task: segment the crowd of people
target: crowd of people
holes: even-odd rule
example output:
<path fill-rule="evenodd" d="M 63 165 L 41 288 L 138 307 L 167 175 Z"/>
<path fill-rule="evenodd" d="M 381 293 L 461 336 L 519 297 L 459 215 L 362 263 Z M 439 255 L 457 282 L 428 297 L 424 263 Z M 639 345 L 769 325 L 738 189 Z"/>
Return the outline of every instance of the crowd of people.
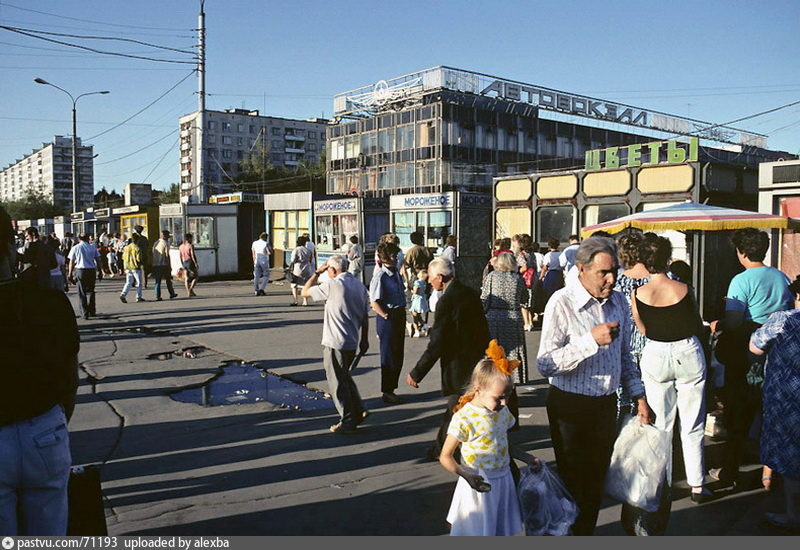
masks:
<path fill-rule="evenodd" d="M 520 426 L 515 386 L 532 380 L 524 337 L 535 316 L 543 324 L 536 366 L 549 383 L 547 410 L 557 469 L 580 510 L 571 533 L 584 536 L 593 533 L 614 443 L 622 424 L 632 416 L 671 435 L 680 416 L 680 443 L 691 500 L 699 504 L 718 498 L 708 484 L 735 478 L 742 456 L 742 441 L 760 412 L 760 389 L 747 383 L 754 367 L 753 354 L 765 353 L 782 365 L 766 369 L 764 392 L 779 396 L 780 404 L 763 413 L 762 457 L 765 487 L 777 470 L 786 478 L 787 513 L 767 515 L 768 521 L 781 526 L 800 527 L 797 477 L 800 452 L 797 423 L 800 407 L 787 388 L 798 388 L 797 357 L 786 351 L 800 347 L 800 331 L 786 333 L 800 319 L 791 312 L 800 283 L 763 264 L 768 245 L 768 235 L 754 228 L 734 231 L 732 241 L 745 272 L 733 278 L 725 300 L 725 318 L 706 324 L 700 315 L 689 265 L 672 259 L 671 241 L 652 233 L 628 233 L 616 240 L 604 232 L 581 241 L 573 235 L 567 248 L 559 252 L 554 239 L 540 261 L 527 234 L 497 241 L 479 292 L 460 282 L 448 257 L 432 257 L 415 236 L 402 261 L 397 235 L 385 234 L 377 246 L 375 271 L 367 291 L 347 270 L 347 259 L 336 254 L 304 283 L 302 296 L 326 302 L 323 345 L 335 350 L 333 358 L 326 358 L 326 371 L 341 418 L 330 430 L 340 434 L 353 434 L 368 415 L 349 371 L 357 353 L 367 353 L 368 303 L 375 312 L 380 353 L 382 399 L 389 405 L 405 400 L 397 395 L 404 359 L 404 327 L 420 327 L 426 286 L 439 295 L 426 349 L 404 380 L 417 389 L 438 360 L 441 367 L 441 390 L 448 401 L 434 443 L 425 454 L 461 477 L 448 517 L 453 534 L 514 534 L 522 529 L 514 508 L 507 497 L 519 475 L 505 433 Z M 706 468 L 703 442 L 709 360 L 713 352 L 726 367 L 723 396 L 730 434 L 723 468 Z M 664 534 L 670 504 L 663 498 L 659 511 L 622 510 L 635 520 L 628 532 L 640 535 Z M 663 475 L 662 496 L 671 491 L 672 460 Z M 795 434 L 791 445 L 777 443 L 789 433 Z M 339 339 L 330 340 L 330 332 L 340 332 Z M 487 486 L 499 493 L 487 496 Z M 525 457 L 535 468 L 537 459 Z M 317 285 L 321 273 L 328 277 Z"/>
<path fill-rule="evenodd" d="M 572 241 L 564 251 L 553 241 L 541 255 L 528 234 L 497 241 L 479 292 L 456 277 L 455 238 L 433 255 L 418 233 L 410 235 L 412 245 L 403 255 L 397 234 L 386 233 L 377 244 L 375 269 L 368 286 L 361 282 L 365 256 L 357 238 L 315 269 L 315 251 L 304 234 L 298 240 L 291 267 L 293 303 L 324 300 L 322 339 L 323 365 L 339 420 L 329 428 L 336 435 L 354 434 L 369 416 L 351 371 L 369 349 L 370 311 L 375 313 L 381 370 L 380 394 L 387 406 L 404 403 L 398 387 L 420 388 L 437 362 L 440 366 L 439 386 L 446 402 L 434 441 L 424 455 L 459 477 L 447 517 L 453 535 L 512 535 L 523 531 L 517 491 L 521 473 L 513 457 L 525 461 L 534 473 L 542 467 L 537 457 L 513 450 L 507 434 L 521 425 L 516 388 L 536 378 L 526 350 L 525 332 L 536 322 L 542 323 L 535 370 L 549 382 L 546 407 L 557 469 L 579 510 L 570 532 L 588 536 L 594 531 L 614 444 L 622 423 L 634 417 L 669 434 L 680 417 L 680 443 L 691 500 L 699 504 L 718 498 L 708 485 L 737 482 L 750 430 L 759 425 L 763 486 L 770 489 L 780 475 L 787 500 L 784 513 L 764 515 L 771 524 L 790 529 L 800 528 L 800 338 L 800 316 L 794 308 L 800 282 L 763 263 L 770 243 L 767 234 L 751 227 L 733 232 L 732 242 L 744 271 L 733 278 L 727 291 L 722 318 L 706 324 L 700 316 L 689 265 L 673 260 L 671 241 L 651 233 L 628 233 L 615 240 L 606 233 Z M 9 358 L 5 365 L 31 367 L 4 369 L 0 405 L 0 531 L 12 534 L 65 534 L 66 488 L 70 463 L 67 421 L 73 411 L 77 380 L 78 335 L 74 312 L 64 292 L 68 283 L 77 285 L 81 316 L 96 316 L 94 288 L 98 274 L 125 274 L 122 302 L 133 286 L 141 302 L 148 272 L 155 277 L 155 297 L 160 300 L 162 281 L 173 299 L 170 232 L 163 230 L 153 246 L 137 229 L 120 249 L 116 236 L 40 237 L 34 228 L 15 236 L 8 215 L 0 208 L 0 299 L 6 331 L 0 331 L 0 353 Z M 711 353 L 726 367 L 722 397 L 729 436 L 723 461 L 708 470 L 703 442 Z M 255 295 L 264 295 L 272 249 L 264 233 L 252 244 Z M 663 534 L 669 501 L 655 511 L 627 510 L 637 521 L 631 534 Z M 179 248 L 187 297 L 192 295 L 199 268 L 190 233 Z M 403 379 L 406 338 L 418 333 L 428 337 L 424 350 Z M 43 471 L 39 461 L 24 459 L 45 445 L 54 458 Z M 21 330 L 44 334 L 52 346 L 13 337 Z M 668 492 L 672 474 L 669 460 L 662 475 Z M 101 257 L 108 248 L 108 272 Z"/>

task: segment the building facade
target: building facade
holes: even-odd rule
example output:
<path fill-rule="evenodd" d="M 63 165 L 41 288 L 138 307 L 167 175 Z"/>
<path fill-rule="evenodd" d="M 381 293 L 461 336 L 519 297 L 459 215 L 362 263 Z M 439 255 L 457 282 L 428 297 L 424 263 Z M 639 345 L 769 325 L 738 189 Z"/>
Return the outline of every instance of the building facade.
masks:
<path fill-rule="evenodd" d="M 727 144 L 717 154 L 725 160 L 752 166 L 768 157 L 758 154 L 766 144 L 765 136 L 695 120 L 448 67 L 435 67 L 338 94 L 334 98 L 334 122 L 328 127 L 327 192 L 333 194 L 347 193 L 371 196 L 456 190 L 490 192 L 493 177 L 555 169 L 567 169 L 583 165 L 585 151 L 613 146 L 622 146 L 666 138 L 675 133 L 697 135 L 703 139 Z"/>
<path fill-rule="evenodd" d="M 40 193 L 47 198 L 53 201 L 54 205 L 66 212 L 72 212 L 73 185 L 72 178 L 72 138 L 55 135 L 53 142 L 44 143 L 42 147 L 3 169 L 0 173 L 0 201 L 9 201 L 22 200 L 30 192 Z M 79 137 L 77 139 L 78 189 L 77 205 L 79 210 L 92 205 L 94 194 L 93 171 L 93 146 L 83 146 Z"/>
<path fill-rule="evenodd" d="M 316 164 L 324 153 L 326 120 L 320 119 L 299 120 L 260 115 L 258 110 L 230 109 L 223 111 L 198 111 L 179 118 L 180 132 L 180 171 L 181 191 L 184 202 L 206 202 L 211 195 L 238 191 L 232 182 L 241 174 L 240 164 L 253 153 L 262 155 L 264 163 L 276 167 L 296 168 L 304 162 Z"/>

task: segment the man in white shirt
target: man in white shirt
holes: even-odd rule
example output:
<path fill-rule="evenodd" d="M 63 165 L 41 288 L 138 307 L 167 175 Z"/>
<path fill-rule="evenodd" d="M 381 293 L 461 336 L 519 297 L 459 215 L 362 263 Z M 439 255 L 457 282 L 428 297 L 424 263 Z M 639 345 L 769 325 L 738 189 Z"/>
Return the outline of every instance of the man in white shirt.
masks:
<path fill-rule="evenodd" d="M 96 315 L 95 302 L 95 290 L 97 262 L 100 256 L 96 247 L 90 243 L 88 234 L 82 232 L 79 236 L 79 243 L 71 248 L 68 254 L 69 265 L 68 272 L 68 280 L 77 284 L 80 310 L 82 316 L 86 319 Z"/>
<path fill-rule="evenodd" d="M 263 231 L 256 240 L 252 244 L 251 249 L 254 267 L 254 292 L 256 296 L 266 296 L 265 289 L 269 281 L 269 257 L 271 253 L 271 248 L 269 243 L 267 234 Z"/>
<path fill-rule="evenodd" d="M 170 256 L 170 232 L 167 230 L 162 230 L 160 239 L 155 242 L 152 249 L 152 269 L 155 279 L 155 293 L 156 301 L 162 301 L 161 292 L 161 284 L 162 280 L 166 280 L 167 289 L 171 299 L 177 298 L 177 294 L 174 290 L 172 280 Z"/>
<path fill-rule="evenodd" d="M 323 348 L 323 362 L 332 399 L 340 416 L 340 421 L 329 428 L 331 432 L 339 434 L 350 434 L 355 432 L 358 425 L 366 419 L 369 413 L 364 407 L 357 388 L 350 374 L 350 369 L 355 357 L 357 346 L 361 355 L 368 351 L 368 322 L 369 300 L 366 287 L 350 273 L 344 271 L 344 258 L 339 255 L 333 255 L 311 276 L 302 289 L 302 297 L 325 302 L 322 344 Z M 317 286 L 318 278 L 325 272 L 329 277 Z"/>
<path fill-rule="evenodd" d="M 616 435 L 616 390 L 621 384 L 638 404 L 637 416 L 642 423 L 649 424 L 653 415 L 645 398 L 643 385 L 629 347 L 631 327 L 626 298 L 613 290 L 618 270 L 615 242 L 611 239 L 591 236 L 580 245 L 575 257 L 579 272 L 578 282 L 555 292 L 546 306 L 538 356 L 538 369 L 550 382 L 547 403 L 548 418 L 559 473 L 576 501 L 580 512 L 572 530 L 574 535 L 592 535 L 595 526 L 605 480 Z"/>

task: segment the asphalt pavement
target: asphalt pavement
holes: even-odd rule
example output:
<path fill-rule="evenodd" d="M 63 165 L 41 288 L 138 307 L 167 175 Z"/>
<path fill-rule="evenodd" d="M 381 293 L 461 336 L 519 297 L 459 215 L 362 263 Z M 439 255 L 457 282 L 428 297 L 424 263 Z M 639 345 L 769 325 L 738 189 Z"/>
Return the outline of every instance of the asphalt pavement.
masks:
<path fill-rule="evenodd" d="M 101 463 L 107 521 L 111 535 L 447 535 L 445 518 L 456 480 L 437 463 L 425 460 L 425 450 L 434 439 L 445 402 L 440 393 L 438 365 L 416 390 L 403 382 L 427 343 L 427 338 L 407 338 L 399 394 L 407 402 L 390 406 L 381 401 L 378 347 L 372 320 L 369 352 L 353 375 L 371 415 L 354 436 L 331 434 L 327 428 L 338 420 L 332 402 L 324 397 L 327 387 L 321 359 L 322 304 L 292 307 L 288 284 L 270 283 L 265 297 L 254 297 L 250 281 L 200 282 L 192 299 L 178 285 L 179 298 L 155 302 L 152 287 L 143 291 L 147 302 L 136 303 L 131 291 L 126 305 L 117 298 L 124 282 L 117 277 L 98 282 L 96 318 L 78 321 L 81 335 L 81 383 L 76 411 L 70 424 L 73 464 Z M 691 503 L 681 470 L 677 471 L 668 535 L 757 535 L 782 534 L 763 524 L 760 513 L 782 509 L 782 492 L 760 490 L 760 468 L 746 467 L 745 483 L 732 490 L 720 490 L 718 499 L 700 506 Z M 526 334 L 532 381 L 516 389 L 520 396 L 521 430 L 511 434 L 512 446 L 554 462 L 545 408 L 546 384 L 534 367 L 539 331 Z M 313 407 L 294 407 L 293 396 L 245 404 L 253 388 L 227 384 L 228 395 L 206 383 L 217 383 L 243 362 L 297 383 L 296 390 L 318 397 Z M 622 535 L 620 505 L 608 500 L 601 509 L 596 535 Z M 208 406 L 176 400 L 181 390 L 232 403 L 225 406 Z M 69 294 L 77 310 L 77 296 L 73 290 Z"/>

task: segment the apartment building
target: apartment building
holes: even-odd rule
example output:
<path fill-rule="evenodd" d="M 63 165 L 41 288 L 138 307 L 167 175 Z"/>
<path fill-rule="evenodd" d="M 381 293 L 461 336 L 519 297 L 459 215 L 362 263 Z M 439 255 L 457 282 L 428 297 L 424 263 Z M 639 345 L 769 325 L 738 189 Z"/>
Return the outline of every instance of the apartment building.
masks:
<path fill-rule="evenodd" d="M 63 209 L 64 213 L 72 211 L 73 184 L 72 179 L 72 137 L 55 136 L 51 143 L 43 143 L 42 147 L 4 168 L 0 174 L 0 201 L 13 201 L 23 199 L 29 191 L 37 192 L 52 200 L 56 207 Z M 93 146 L 83 146 L 79 137 L 77 140 L 78 186 L 78 211 L 92 204 L 94 192 L 93 173 Z"/>
<path fill-rule="evenodd" d="M 325 147 L 325 131 L 327 120 L 321 119 L 302 120 L 260 115 L 258 110 L 230 109 L 223 111 L 198 111 L 179 118 L 180 132 L 180 176 L 182 196 L 189 202 L 206 202 L 211 195 L 236 191 L 233 181 L 241 172 L 240 163 L 254 151 L 261 151 L 264 155 L 264 160 L 273 166 L 298 167 L 304 160 L 315 165 L 323 154 Z"/>

